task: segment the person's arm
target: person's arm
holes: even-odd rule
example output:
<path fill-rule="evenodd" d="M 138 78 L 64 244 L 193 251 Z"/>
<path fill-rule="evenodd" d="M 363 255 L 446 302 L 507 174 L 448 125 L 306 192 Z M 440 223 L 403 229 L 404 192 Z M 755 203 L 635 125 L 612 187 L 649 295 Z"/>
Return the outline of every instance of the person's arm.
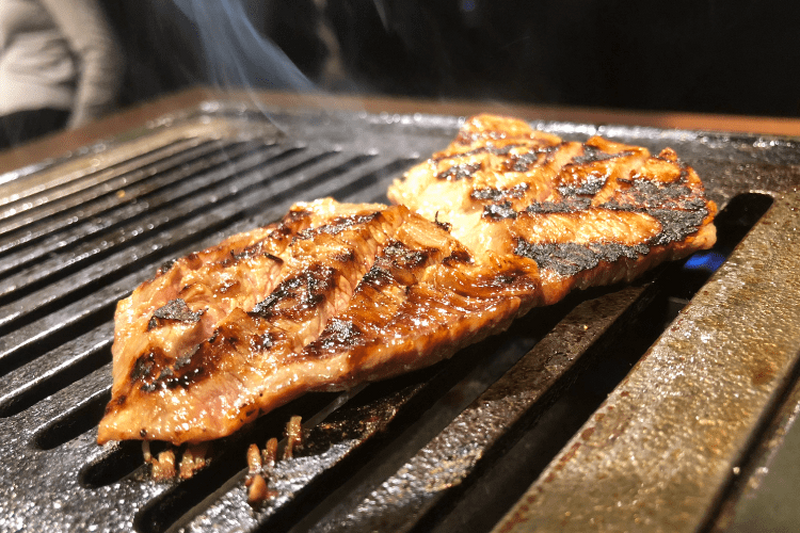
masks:
<path fill-rule="evenodd" d="M 124 72 L 124 59 L 122 51 L 100 5 L 98 0 L 41 0 L 62 32 L 70 48 L 77 58 L 79 75 L 76 81 L 76 92 L 72 112 L 68 126 L 74 128 L 100 117 L 114 107 Z"/>

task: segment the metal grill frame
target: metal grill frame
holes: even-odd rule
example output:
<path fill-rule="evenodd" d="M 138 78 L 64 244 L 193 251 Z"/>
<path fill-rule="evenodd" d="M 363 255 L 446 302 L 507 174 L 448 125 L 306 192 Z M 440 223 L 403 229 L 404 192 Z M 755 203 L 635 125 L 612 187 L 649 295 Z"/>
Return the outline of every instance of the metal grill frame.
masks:
<path fill-rule="evenodd" d="M 273 111 L 226 101 L 211 101 L 116 139 L 10 173 L 0 178 L 0 425 L 6 437 L 0 445 L 0 530 L 117 531 L 304 529 L 332 530 L 464 530 L 458 519 L 459 499 L 469 500 L 470 487 L 543 416 L 562 390 L 627 331 L 621 326 L 651 300 L 658 281 L 579 294 L 550 310 L 535 311 L 504 334 L 457 354 L 458 360 L 348 396 L 316 395 L 273 415 L 229 446 L 238 451 L 248 439 L 275 435 L 291 411 L 307 414 L 308 455 L 279 463 L 272 482 L 281 495 L 256 512 L 246 505 L 238 459 L 219 453 L 221 469 L 187 482 L 163 484 L 142 480 L 135 447 L 125 443 L 97 447 L 95 426 L 109 393 L 113 303 L 150 275 L 161 261 L 218 242 L 226 235 L 277 219 L 294 202 L 331 194 L 349 202 L 381 199 L 389 182 L 411 164 L 449 143 L 461 121 L 455 116 Z M 788 138 L 541 121 L 533 126 L 578 140 L 594 134 L 658 150 L 669 145 L 698 170 L 712 198 L 724 207 L 735 196 L 752 192 L 772 198 L 773 205 L 726 262 L 498 524 L 498 531 L 588 528 L 686 531 L 715 527 L 737 513 L 730 491 L 745 464 L 762 464 L 781 442 L 757 445 L 781 405 L 771 436 L 787 432 L 794 422 L 793 397 L 800 337 L 800 281 L 794 278 L 800 153 L 796 141 Z M 208 494 L 198 487 L 222 471 L 227 479 Z"/>

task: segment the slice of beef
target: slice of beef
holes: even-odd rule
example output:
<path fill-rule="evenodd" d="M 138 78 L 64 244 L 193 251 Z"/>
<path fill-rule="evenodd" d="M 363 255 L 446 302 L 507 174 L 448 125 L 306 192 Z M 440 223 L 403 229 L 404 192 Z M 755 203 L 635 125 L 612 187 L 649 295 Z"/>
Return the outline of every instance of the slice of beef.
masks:
<path fill-rule="evenodd" d="M 629 280 L 663 261 L 679 258 L 714 244 L 716 206 L 706 198 L 698 175 L 668 148 L 653 157 L 648 150 L 593 137 L 581 144 L 536 131 L 520 120 L 483 115 L 468 120 L 451 146 L 414 168 L 390 187 L 389 197 L 400 205 L 342 204 L 326 199 L 293 207 L 282 222 L 231 237 L 219 245 L 167 264 L 117 306 L 112 397 L 99 429 L 98 442 L 121 439 L 157 439 L 175 443 L 200 442 L 228 435 L 258 416 L 309 391 L 342 389 L 434 364 L 465 346 L 506 328 L 513 319 L 534 306 L 554 303 L 574 289 Z"/>

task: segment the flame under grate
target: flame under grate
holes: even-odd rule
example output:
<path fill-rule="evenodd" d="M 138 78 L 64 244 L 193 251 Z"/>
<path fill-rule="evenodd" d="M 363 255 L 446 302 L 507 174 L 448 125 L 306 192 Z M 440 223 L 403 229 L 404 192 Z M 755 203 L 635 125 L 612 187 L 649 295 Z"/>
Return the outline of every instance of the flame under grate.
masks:
<path fill-rule="evenodd" d="M 711 197 L 725 208 L 719 219 L 720 241 L 706 263 L 668 265 L 631 286 L 581 292 L 550 308 L 534 310 L 503 335 L 489 339 L 430 369 L 344 394 L 311 394 L 274 412 L 214 448 L 211 465 L 191 480 L 162 483 L 149 482 L 138 443 L 95 445 L 96 427 L 109 396 L 113 306 L 165 261 L 220 241 L 224 236 L 278 219 L 296 201 L 332 196 L 343 201 L 382 201 L 387 185 L 407 167 L 449 142 L 459 123 L 452 117 L 293 114 L 277 111 L 271 122 L 250 111 L 232 112 L 221 103 L 86 154 L 57 161 L 0 186 L 0 377 L 0 451 L 0 530 L 107 531 L 307 530 L 322 531 L 477 531 L 551 525 L 573 511 L 588 520 L 611 496 L 558 486 L 574 472 L 594 476 L 599 462 L 622 462 L 611 443 L 639 434 L 629 428 L 644 420 L 648 428 L 679 423 L 672 406 L 641 414 L 625 402 L 634 394 L 646 409 L 656 397 L 673 394 L 687 410 L 701 405 L 681 386 L 679 372 L 696 371 L 716 387 L 708 399 L 717 410 L 696 413 L 711 428 L 736 415 L 746 420 L 731 430 L 730 444 L 704 443 L 713 459 L 705 483 L 688 499 L 667 491 L 684 513 L 679 523 L 655 510 L 646 517 L 654 528 L 667 524 L 685 530 L 709 527 L 734 482 L 724 471 L 744 463 L 784 392 L 792 386 L 797 354 L 787 348 L 800 336 L 800 320 L 782 321 L 767 355 L 758 343 L 764 335 L 752 325 L 755 314 L 792 314 L 799 287 L 785 275 L 774 280 L 783 286 L 771 292 L 755 280 L 784 266 L 792 255 L 800 151 L 788 140 L 554 123 L 537 125 L 566 137 L 581 138 L 594 133 L 656 149 L 670 144 L 705 177 Z M 277 495 L 256 511 L 247 506 L 244 486 L 246 446 L 280 435 L 290 416 L 300 414 L 305 422 L 306 444 L 293 459 L 278 462 L 269 483 Z M 639 444 L 641 474 L 657 484 L 664 460 L 661 448 Z M 642 508 L 626 502 L 630 480 L 620 480 L 618 524 L 635 519 Z M 733 342 L 757 355 L 741 363 L 751 365 L 726 381 Z M 709 461 L 702 454 L 675 458 L 689 468 Z M 541 508 L 552 497 L 569 495 L 569 506 Z M 658 367 L 670 357 L 685 358 L 668 372 Z M 748 409 L 727 398 L 726 394 L 748 396 Z M 729 316 L 728 323 L 712 323 L 708 316 Z M 580 531 L 585 521 L 560 524 Z M 685 430 L 689 436 L 702 433 L 695 425 Z M 730 255 L 710 282 L 708 276 Z M 770 307 L 754 301 L 770 297 Z"/>

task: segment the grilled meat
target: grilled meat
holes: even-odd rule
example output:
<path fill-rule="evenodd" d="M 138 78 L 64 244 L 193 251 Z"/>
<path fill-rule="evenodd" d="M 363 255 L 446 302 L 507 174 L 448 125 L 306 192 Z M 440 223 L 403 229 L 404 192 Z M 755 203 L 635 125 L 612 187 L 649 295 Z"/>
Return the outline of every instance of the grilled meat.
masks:
<path fill-rule="evenodd" d="M 450 225 L 450 234 L 485 262 L 494 257 L 533 259 L 539 265 L 544 304 L 555 303 L 574 287 L 585 287 L 630 280 L 661 261 L 682 258 L 695 250 L 711 248 L 717 236 L 712 221 L 717 206 L 705 198 L 703 186 L 694 169 L 680 162 L 674 150 L 667 148 L 654 157 L 644 148 L 616 143 L 594 136 L 584 143 L 563 141 L 556 136 L 532 130 L 524 121 L 481 114 L 466 122 L 451 146 L 412 169 L 388 189 L 391 201 L 402 204 L 429 219 Z"/>
<path fill-rule="evenodd" d="M 382 379 L 435 363 L 464 346 L 506 328 L 513 319 L 534 306 L 556 302 L 573 288 L 628 280 L 658 263 L 713 245 L 715 204 L 705 199 L 699 177 L 668 148 L 653 158 L 646 149 L 619 144 L 595 137 L 581 144 L 531 130 L 523 121 L 483 115 L 468 121 L 451 147 L 411 170 L 390 188 L 388 197 L 399 205 L 343 204 L 327 199 L 295 206 L 281 222 L 229 238 L 220 245 L 167 264 L 117 306 L 112 397 L 100 426 L 98 441 L 133 439 L 200 442 L 225 436 L 262 414 L 308 391 L 345 389 L 362 382 Z"/>

